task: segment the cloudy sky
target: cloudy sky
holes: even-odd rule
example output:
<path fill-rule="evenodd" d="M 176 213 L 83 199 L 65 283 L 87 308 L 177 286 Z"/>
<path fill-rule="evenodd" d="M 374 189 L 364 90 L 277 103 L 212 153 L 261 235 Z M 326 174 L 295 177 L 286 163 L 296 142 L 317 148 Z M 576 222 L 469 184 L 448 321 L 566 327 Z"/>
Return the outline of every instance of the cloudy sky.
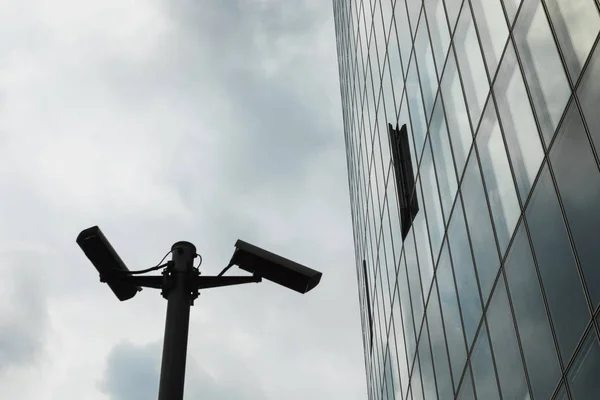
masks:
<path fill-rule="evenodd" d="M 0 390 L 3 398 L 120 400 L 156 398 L 166 303 L 157 291 L 147 289 L 123 304 L 117 300 L 76 245 L 75 238 L 82 229 L 98 224 L 132 270 L 154 266 L 177 240 L 193 242 L 205 260 L 201 268 L 204 274 L 217 274 L 231 257 L 236 239 L 243 239 L 324 272 L 322 283 L 306 296 L 266 283 L 204 291 L 192 309 L 186 388 L 187 399 L 224 400 L 364 399 L 366 394 L 331 2 L 327 1 L 239 0 L 226 1 L 158 0 L 109 0 L 90 2 L 67 0 L 0 0 Z"/>

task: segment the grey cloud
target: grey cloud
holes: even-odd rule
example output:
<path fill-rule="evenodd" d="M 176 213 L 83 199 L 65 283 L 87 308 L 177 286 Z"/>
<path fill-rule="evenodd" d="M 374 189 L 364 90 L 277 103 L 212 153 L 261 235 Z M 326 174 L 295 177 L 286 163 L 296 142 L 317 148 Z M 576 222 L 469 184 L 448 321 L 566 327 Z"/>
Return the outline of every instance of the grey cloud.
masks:
<path fill-rule="evenodd" d="M 162 347 L 160 343 L 152 343 L 140 346 L 127 342 L 121 342 L 113 348 L 108 357 L 104 379 L 100 384 L 101 389 L 110 396 L 111 400 L 144 400 L 157 397 L 160 373 L 160 359 L 162 352 Z M 251 400 L 261 400 L 266 398 L 265 394 L 254 385 L 250 386 L 246 380 L 228 380 L 224 382 L 214 377 L 204 368 L 200 367 L 193 357 L 189 357 L 187 363 L 186 384 L 184 397 L 188 399 L 224 400 L 228 399 Z M 242 376 L 244 371 L 239 371 L 238 365 L 232 364 L 230 369 Z"/>
<path fill-rule="evenodd" d="M 0 374 L 13 367 L 25 367 L 37 362 L 44 353 L 44 342 L 48 332 L 48 314 L 46 306 L 46 289 L 42 284 L 40 277 L 34 274 L 34 266 L 44 263 L 43 255 L 32 251 L 23 251 L 0 252 L 4 263 L 8 263 L 9 267 L 4 270 L 1 292 L 0 323 Z"/>

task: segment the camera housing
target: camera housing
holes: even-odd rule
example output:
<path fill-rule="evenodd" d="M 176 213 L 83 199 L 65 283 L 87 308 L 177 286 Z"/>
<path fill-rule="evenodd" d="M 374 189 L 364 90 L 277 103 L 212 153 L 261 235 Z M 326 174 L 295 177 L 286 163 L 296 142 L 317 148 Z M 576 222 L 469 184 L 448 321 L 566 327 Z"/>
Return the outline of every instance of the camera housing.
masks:
<path fill-rule="evenodd" d="M 236 249 L 230 262 L 231 265 L 237 265 L 239 268 L 303 294 L 308 292 L 318 285 L 322 277 L 322 273 L 270 252 L 241 240 L 237 240 L 235 245 Z"/>
<path fill-rule="evenodd" d="M 82 231 L 77 237 L 76 242 L 100 274 L 101 281 L 106 282 L 119 300 L 122 301 L 128 300 L 135 296 L 142 288 L 134 284 L 131 280 L 123 279 L 118 279 L 127 276 L 129 270 L 98 226 L 94 226 Z"/>

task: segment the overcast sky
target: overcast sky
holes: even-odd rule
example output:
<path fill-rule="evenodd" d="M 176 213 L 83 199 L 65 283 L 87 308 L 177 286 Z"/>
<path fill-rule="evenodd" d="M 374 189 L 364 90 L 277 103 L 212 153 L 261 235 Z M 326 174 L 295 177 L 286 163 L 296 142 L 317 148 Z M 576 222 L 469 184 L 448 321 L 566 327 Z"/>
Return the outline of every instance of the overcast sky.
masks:
<path fill-rule="evenodd" d="M 157 0 L 110 0 L 87 2 L 68 0 L 0 0 L 0 369 L 0 397 L 10 399 L 152 399 L 157 395 L 166 302 L 157 291 L 146 289 L 128 302 L 118 302 L 74 241 L 80 230 L 98 224 L 131 270 L 154 266 L 177 240 L 193 242 L 205 260 L 201 268 L 204 274 L 216 274 L 228 263 L 238 237 L 324 272 L 320 286 L 304 296 L 268 282 L 203 291 L 191 312 L 186 399 L 221 400 L 365 399 L 366 391 L 332 13 L 331 1 L 236 0 L 226 1 Z"/>

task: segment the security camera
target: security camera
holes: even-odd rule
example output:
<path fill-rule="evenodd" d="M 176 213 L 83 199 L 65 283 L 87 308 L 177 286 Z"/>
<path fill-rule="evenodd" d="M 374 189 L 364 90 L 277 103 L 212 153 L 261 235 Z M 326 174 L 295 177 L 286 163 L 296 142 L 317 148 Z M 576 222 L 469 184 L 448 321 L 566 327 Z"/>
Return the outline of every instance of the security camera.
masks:
<path fill-rule="evenodd" d="M 127 274 L 129 270 L 104 235 L 98 226 L 94 226 L 82 231 L 78 236 L 76 241 L 87 257 L 95 267 L 99 273 L 102 281 L 107 283 L 113 292 L 121 302 L 130 299 L 135 296 L 137 292 L 142 290 L 142 288 L 127 280 L 118 278 Z"/>
<path fill-rule="evenodd" d="M 229 265 L 235 265 L 244 270 L 271 281 L 301 293 L 306 293 L 315 287 L 320 281 L 322 273 L 282 257 L 238 239 L 235 245 L 236 249 Z"/>

